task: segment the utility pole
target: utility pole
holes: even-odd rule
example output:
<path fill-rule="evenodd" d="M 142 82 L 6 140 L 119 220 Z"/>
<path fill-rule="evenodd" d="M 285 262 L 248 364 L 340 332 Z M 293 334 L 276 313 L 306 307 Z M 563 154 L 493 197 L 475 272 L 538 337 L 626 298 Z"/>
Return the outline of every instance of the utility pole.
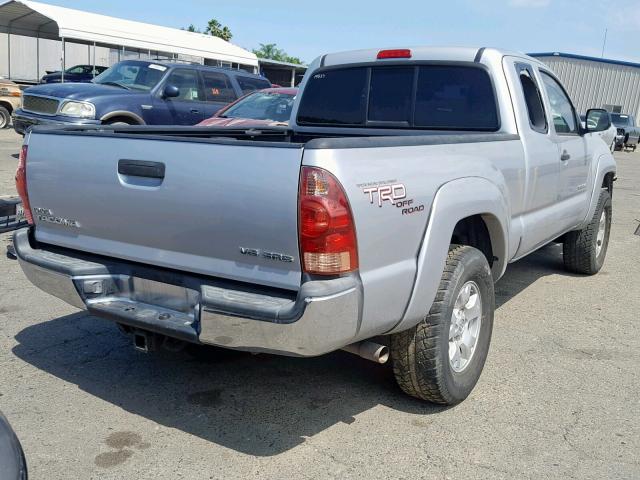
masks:
<path fill-rule="evenodd" d="M 608 30 L 609 29 L 605 28 L 603 44 L 602 48 L 601 57 L 602 58 L 604 57 L 605 45 L 606 47 L 607 33 Z"/>

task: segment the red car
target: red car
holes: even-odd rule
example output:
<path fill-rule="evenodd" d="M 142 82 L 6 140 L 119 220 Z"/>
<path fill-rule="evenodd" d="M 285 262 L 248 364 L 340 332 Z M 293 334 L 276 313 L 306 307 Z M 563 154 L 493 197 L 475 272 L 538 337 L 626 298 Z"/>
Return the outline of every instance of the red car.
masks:
<path fill-rule="evenodd" d="M 295 97 L 298 93 L 298 88 L 269 88 L 249 93 L 218 111 L 214 116 L 201 122 L 196 126 L 209 126 L 243 128 L 248 127 L 281 126 L 287 126 L 289 121 Z"/>

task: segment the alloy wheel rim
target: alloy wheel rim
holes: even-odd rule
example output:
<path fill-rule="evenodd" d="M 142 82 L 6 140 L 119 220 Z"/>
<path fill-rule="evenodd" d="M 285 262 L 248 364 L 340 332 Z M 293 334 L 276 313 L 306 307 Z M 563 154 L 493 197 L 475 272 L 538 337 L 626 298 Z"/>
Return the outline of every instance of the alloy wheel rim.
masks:
<path fill-rule="evenodd" d="M 455 302 L 451 318 L 449 336 L 449 360 L 452 370 L 459 373 L 465 370 L 471 361 L 475 352 L 478 342 L 482 319 L 482 299 L 478 285 L 472 281 L 468 281 L 462 287 L 459 292 Z"/>
<path fill-rule="evenodd" d="M 600 218 L 597 235 L 596 240 L 596 257 L 599 257 L 602 250 L 604 244 L 607 225 L 606 224 L 606 212 L 604 209 Z"/>

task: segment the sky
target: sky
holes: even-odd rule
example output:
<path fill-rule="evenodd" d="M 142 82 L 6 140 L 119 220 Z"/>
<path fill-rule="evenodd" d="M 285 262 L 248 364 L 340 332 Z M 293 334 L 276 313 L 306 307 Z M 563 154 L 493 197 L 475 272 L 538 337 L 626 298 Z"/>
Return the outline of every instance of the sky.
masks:
<path fill-rule="evenodd" d="M 324 53 L 362 48 L 397 47 L 424 45 L 487 46 L 527 52 L 562 52 L 601 57 L 606 28 L 607 35 L 604 57 L 640 63 L 640 0 L 442 0 L 438 1 L 422 0 L 368 1 L 360 0 L 280 0 L 273 2 L 246 0 L 239 2 L 232 0 L 114 0 L 104 1 L 82 0 L 39 0 L 52 4 L 123 18 L 179 28 L 192 24 L 203 29 L 210 18 L 216 18 L 224 25 L 229 26 L 233 34 L 233 43 L 250 50 L 262 44 L 275 43 L 289 54 L 307 62 Z"/>

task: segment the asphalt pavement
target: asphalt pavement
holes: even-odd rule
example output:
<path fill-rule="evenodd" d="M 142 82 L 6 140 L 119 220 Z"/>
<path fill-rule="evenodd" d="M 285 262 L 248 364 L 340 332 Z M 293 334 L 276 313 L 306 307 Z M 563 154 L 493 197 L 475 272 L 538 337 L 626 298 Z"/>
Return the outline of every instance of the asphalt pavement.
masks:
<path fill-rule="evenodd" d="M 551 245 L 510 266 L 496 287 L 497 308 L 492 344 L 483 375 L 469 399 L 454 408 L 437 407 L 407 397 L 396 387 L 391 370 L 342 352 L 311 359 L 243 354 L 218 355 L 214 349 L 198 349 L 192 352 L 145 354 L 136 351 L 111 322 L 90 316 L 31 286 L 16 262 L 3 256 L 9 234 L 0 235 L 0 405 L 23 443 L 31 479 L 203 479 L 446 478 L 457 479 L 514 478 L 640 479 L 640 237 L 633 234 L 640 220 L 640 153 L 618 153 L 618 172 L 613 198 L 614 218 L 607 260 L 602 271 L 594 277 L 574 276 L 563 271 L 560 246 Z M 11 131 L 0 131 L 0 195 L 15 194 L 13 179 L 21 139 Z"/>

